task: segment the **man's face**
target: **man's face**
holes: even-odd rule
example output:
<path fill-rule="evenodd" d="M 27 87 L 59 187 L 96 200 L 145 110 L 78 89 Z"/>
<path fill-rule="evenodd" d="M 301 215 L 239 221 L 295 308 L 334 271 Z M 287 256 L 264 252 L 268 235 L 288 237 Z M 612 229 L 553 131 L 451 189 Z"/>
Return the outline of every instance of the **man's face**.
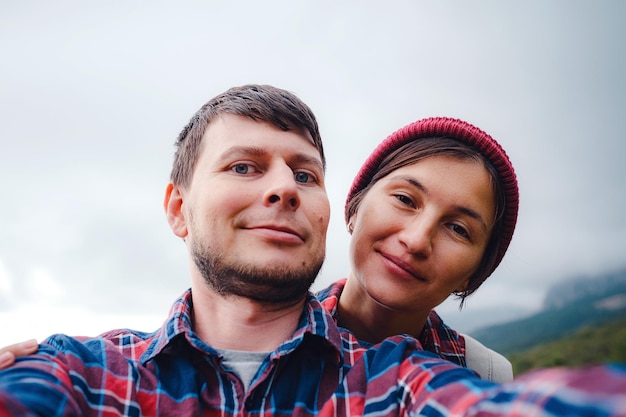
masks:
<path fill-rule="evenodd" d="M 271 124 L 236 115 L 224 114 L 211 123 L 204 134 L 201 149 L 190 184 L 186 189 L 176 189 L 180 196 L 180 219 L 171 226 L 176 234 L 185 238 L 195 265 L 207 284 L 215 291 L 272 303 L 293 301 L 302 298 L 317 275 L 324 259 L 326 234 L 330 213 L 321 159 L 307 132 L 283 131 Z"/>

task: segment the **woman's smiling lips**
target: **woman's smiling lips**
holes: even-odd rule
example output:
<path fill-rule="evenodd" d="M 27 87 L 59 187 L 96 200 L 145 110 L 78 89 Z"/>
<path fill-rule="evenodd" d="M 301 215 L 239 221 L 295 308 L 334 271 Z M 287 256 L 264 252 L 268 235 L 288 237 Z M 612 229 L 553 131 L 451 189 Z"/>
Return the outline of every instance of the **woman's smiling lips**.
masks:
<path fill-rule="evenodd" d="M 411 278 L 416 279 L 420 281 L 427 282 L 428 280 L 420 275 L 413 267 L 404 261 L 400 258 L 390 254 L 381 251 L 379 252 L 385 263 L 395 274 L 400 275 L 405 275 Z"/>

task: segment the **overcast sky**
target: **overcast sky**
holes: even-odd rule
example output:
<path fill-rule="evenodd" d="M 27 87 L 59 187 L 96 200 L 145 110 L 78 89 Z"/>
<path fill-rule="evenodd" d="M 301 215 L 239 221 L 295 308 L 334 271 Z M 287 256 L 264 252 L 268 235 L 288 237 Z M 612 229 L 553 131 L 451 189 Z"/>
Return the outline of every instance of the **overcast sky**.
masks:
<path fill-rule="evenodd" d="M 454 303 L 445 302 L 439 312 L 454 325 L 462 317 L 496 316 L 539 309 L 549 285 L 568 278 L 613 271 L 626 266 L 626 198 L 625 185 L 626 55 L 625 2 L 611 1 L 402 1 L 325 1 L 307 2 L 281 1 L 106 1 L 4 1 L 0 6 L 0 199 L 0 345 L 58 332 L 93 335 L 117 326 L 153 330 L 161 324 L 172 302 L 190 285 L 185 249 L 168 227 L 161 205 L 178 133 L 201 104 L 231 86 L 264 82 L 293 91 L 312 107 L 318 117 L 328 160 L 327 185 L 332 207 L 326 264 L 314 288 L 319 289 L 348 273 L 347 251 L 348 237 L 343 220 L 343 202 L 352 178 L 375 144 L 399 127 L 426 116 L 452 116 L 467 120 L 493 135 L 506 149 L 518 173 L 521 195 L 520 217 L 514 239 L 500 267 L 459 313 Z"/>

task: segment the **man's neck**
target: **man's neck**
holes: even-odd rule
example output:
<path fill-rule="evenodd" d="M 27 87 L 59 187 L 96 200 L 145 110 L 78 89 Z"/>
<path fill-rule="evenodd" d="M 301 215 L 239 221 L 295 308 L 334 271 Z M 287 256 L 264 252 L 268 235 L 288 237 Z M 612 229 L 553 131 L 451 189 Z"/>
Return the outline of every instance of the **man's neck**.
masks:
<path fill-rule="evenodd" d="M 225 296 L 218 294 L 204 284 L 192 288 L 193 312 L 194 321 L 193 326 L 195 333 L 206 343 L 216 348 L 244 351 L 272 351 L 285 341 L 290 338 L 296 329 L 303 310 L 304 300 L 288 305 L 281 306 L 264 304 L 250 299 L 234 296 Z"/>

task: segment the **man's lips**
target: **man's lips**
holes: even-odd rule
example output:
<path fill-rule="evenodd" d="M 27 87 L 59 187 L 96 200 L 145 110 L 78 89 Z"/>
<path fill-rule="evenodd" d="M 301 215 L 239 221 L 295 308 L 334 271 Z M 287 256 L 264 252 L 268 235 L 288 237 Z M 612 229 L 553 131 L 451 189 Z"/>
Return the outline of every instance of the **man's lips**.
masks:
<path fill-rule="evenodd" d="M 305 241 L 303 234 L 299 232 L 288 226 L 277 225 L 273 224 L 261 224 L 263 225 L 246 226 L 245 229 L 254 231 L 263 235 L 268 238 L 276 240 L 293 241 L 297 241 L 298 244 Z"/>
<path fill-rule="evenodd" d="M 398 257 L 384 252 L 380 252 L 380 255 L 390 264 L 395 268 L 393 269 L 398 269 L 409 275 L 413 278 L 422 281 L 427 281 L 427 279 L 419 274 L 417 270 L 416 270 L 408 263 L 404 261 Z"/>

